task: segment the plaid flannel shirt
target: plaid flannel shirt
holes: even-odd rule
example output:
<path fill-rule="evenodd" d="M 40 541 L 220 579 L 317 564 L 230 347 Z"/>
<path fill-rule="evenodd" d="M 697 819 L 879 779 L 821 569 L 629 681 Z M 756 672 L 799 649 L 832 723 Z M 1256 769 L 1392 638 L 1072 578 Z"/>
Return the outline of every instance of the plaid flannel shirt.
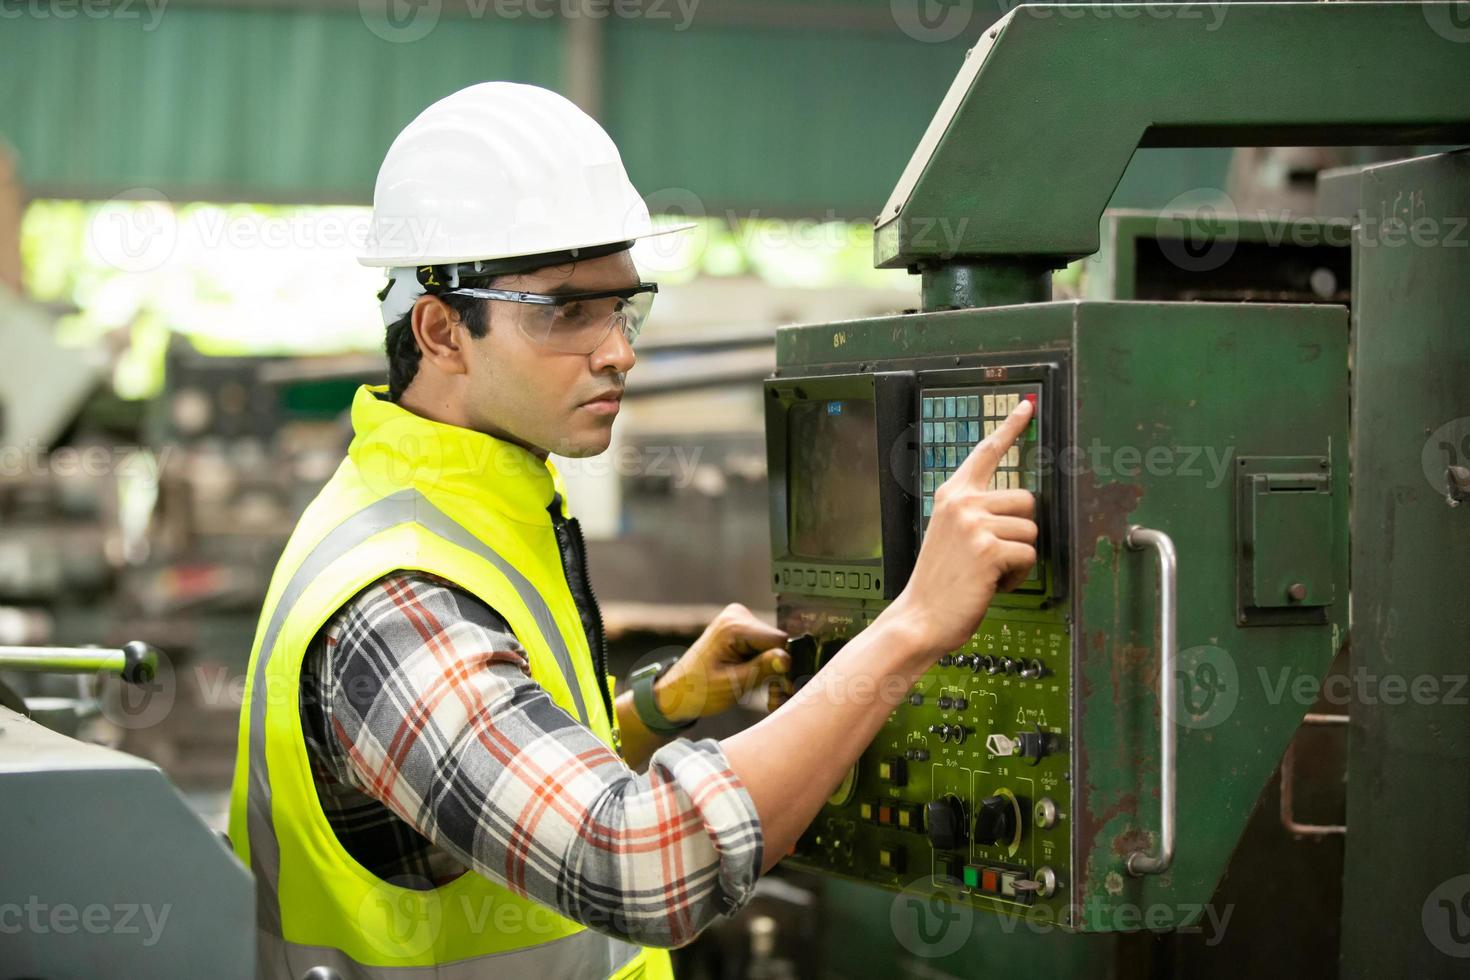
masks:
<path fill-rule="evenodd" d="M 435 888 L 470 869 L 593 929 L 644 945 L 671 947 L 687 943 L 717 916 L 735 911 L 749 898 L 759 873 L 764 840 L 753 804 L 716 740 L 674 740 L 655 751 L 645 774 L 636 774 L 592 732 L 557 706 L 529 674 L 525 654 L 507 624 L 486 604 L 453 585 L 420 572 L 390 574 L 362 592 L 331 619 L 308 652 L 301 675 L 300 710 L 318 793 L 328 820 L 349 854 L 379 877 L 408 887 Z"/>

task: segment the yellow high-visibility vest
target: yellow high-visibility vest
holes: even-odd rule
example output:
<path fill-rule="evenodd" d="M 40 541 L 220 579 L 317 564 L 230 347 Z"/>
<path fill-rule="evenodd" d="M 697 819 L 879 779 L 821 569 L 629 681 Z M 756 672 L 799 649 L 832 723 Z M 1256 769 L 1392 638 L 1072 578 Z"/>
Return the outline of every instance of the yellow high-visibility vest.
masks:
<path fill-rule="evenodd" d="M 523 448 L 471 430 L 422 419 L 381 397 L 384 387 L 363 386 L 352 403 L 354 439 L 340 468 L 304 514 L 284 550 L 269 587 L 248 668 L 231 801 L 230 834 L 236 853 L 256 874 L 260 975 L 295 980 L 313 966 L 330 966 L 347 978 L 639 978 L 673 980 L 668 954 L 601 935 L 472 871 L 435 890 L 410 889 L 384 882 L 352 859 L 336 837 L 318 801 L 299 714 L 299 680 L 304 654 L 323 625 L 362 589 L 395 570 L 419 570 L 446 579 L 486 602 L 509 624 L 528 656 L 531 674 L 556 703 L 615 749 L 618 740 L 565 572 L 548 508 L 562 491 L 554 467 Z"/>

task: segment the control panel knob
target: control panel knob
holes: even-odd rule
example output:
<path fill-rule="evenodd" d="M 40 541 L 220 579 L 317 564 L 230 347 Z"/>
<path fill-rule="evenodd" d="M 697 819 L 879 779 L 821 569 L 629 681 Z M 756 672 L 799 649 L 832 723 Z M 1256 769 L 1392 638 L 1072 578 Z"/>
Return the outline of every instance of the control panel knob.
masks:
<path fill-rule="evenodd" d="M 790 658 L 790 676 L 798 689 L 817 672 L 818 640 L 810 634 L 803 633 L 790 639 L 786 645 Z"/>
<path fill-rule="evenodd" d="M 999 795 L 983 798 L 980 802 L 976 811 L 975 842 L 982 845 L 992 845 L 1008 843 L 1015 837 L 1017 826 L 1015 803 L 1011 800 Z"/>
<path fill-rule="evenodd" d="M 935 849 L 950 851 L 961 849 L 965 844 L 967 838 L 965 813 L 963 803 L 955 796 L 951 794 L 926 804 L 926 831 L 930 841 Z"/>
<path fill-rule="evenodd" d="M 1023 879 L 1015 881 L 1014 886 L 1018 892 L 1031 892 L 1043 898 L 1048 898 L 1055 894 L 1059 883 L 1058 878 L 1054 870 L 1048 866 L 1041 866 L 1037 871 L 1034 879 Z"/>

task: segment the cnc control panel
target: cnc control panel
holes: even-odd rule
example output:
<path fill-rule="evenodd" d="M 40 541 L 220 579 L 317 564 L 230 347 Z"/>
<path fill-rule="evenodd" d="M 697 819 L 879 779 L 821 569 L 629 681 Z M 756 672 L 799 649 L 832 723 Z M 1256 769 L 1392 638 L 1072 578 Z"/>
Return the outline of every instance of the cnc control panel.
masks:
<path fill-rule="evenodd" d="M 891 889 L 938 894 L 976 909 L 1087 933 L 1135 929 L 1142 909 L 1172 927 L 1195 922 L 1222 877 L 1260 794 L 1307 708 L 1261 684 L 1260 677 L 1322 676 L 1346 631 L 1346 324 L 1343 310 L 1258 304 L 1055 302 L 786 327 L 777 332 L 777 370 L 765 385 L 773 584 L 779 624 L 791 638 L 794 680 L 812 676 L 904 590 L 932 523 L 937 491 L 1021 399 L 1035 401 L 1033 421 L 996 468 L 990 487 L 1034 494 L 1038 557 L 1030 579 L 994 597 L 978 630 L 961 648 L 946 652 L 903 697 L 805 832 L 788 861 L 805 869 Z M 957 582 L 975 570 L 948 569 Z"/>
<path fill-rule="evenodd" d="M 798 683 L 811 676 L 901 590 L 932 517 L 935 491 L 1023 398 L 1033 402 L 1033 421 L 996 467 L 990 488 L 1027 490 L 1037 497 L 1038 562 L 1028 582 L 999 598 L 970 642 L 944 656 L 909 693 L 802 838 L 790 862 L 811 869 L 902 889 L 918 881 L 942 885 L 976 906 L 1024 913 L 1062 898 L 1062 886 L 1069 878 L 1071 648 L 1062 581 L 1062 492 L 1046 462 L 1064 427 L 1065 362 L 1054 355 L 1001 358 L 979 369 L 920 364 L 861 377 L 837 375 L 774 379 L 767 383 L 773 493 L 773 584 L 781 594 L 780 619 L 792 639 L 793 671 Z"/>

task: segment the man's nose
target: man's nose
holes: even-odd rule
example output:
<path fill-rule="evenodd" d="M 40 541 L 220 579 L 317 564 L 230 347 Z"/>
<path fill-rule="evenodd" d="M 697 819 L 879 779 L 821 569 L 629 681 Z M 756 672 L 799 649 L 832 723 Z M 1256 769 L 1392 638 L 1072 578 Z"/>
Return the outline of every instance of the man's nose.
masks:
<path fill-rule="evenodd" d="M 615 325 L 601 345 L 590 356 L 590 368 L 594 374 L 610 369 L 620 374 L 629 371 L 636 362 L 636 356 L 621 327 Z"/>

